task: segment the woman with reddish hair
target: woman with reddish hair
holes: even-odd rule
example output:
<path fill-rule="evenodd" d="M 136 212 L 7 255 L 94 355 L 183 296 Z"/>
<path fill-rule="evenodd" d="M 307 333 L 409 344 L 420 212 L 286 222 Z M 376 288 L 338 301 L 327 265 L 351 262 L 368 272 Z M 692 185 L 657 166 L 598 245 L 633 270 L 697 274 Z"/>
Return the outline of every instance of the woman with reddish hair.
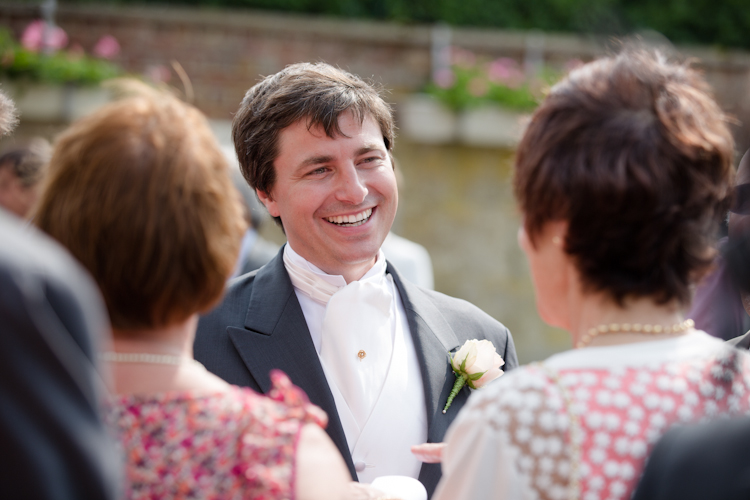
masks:
<path fill-rule="evenodd" d="M 338 498 L 349 478 L 342 458 L 323 430 L 327 417 L 279 372 L 272 375 L 274 386 L 269 398 L 224 382 L 193 359 L 192 348 L 199 313 L 207 311 L 221 298 L 227 278 L 233 271 L 245 227 L 239 197 L 232 184 L 227 164 L 201 112 L 167 95 L 140 88 L 140 95 L 116 102 L 73 124 L 56 142 L 35 223 L 65 246 L 90 272 L 101 289 L 110 316 L 114 340 L 112 349 L 101 355 L 114 374 L 114 393 L 110 396 L 106 416 L 118 433 L 126 459 L 126 498 L 275 499 L 309 499 Z"/>

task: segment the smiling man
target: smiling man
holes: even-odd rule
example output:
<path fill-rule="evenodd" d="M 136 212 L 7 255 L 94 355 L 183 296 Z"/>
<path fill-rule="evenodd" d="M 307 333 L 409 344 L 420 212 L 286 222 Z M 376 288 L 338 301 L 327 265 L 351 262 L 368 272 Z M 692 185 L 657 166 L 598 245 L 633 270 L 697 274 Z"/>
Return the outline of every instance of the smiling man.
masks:
<path fill-rule="evenodd" d="M 201 319 L 195 343 L 195 358 L 228 382 L 266 393 L 270 388 L 269 371 L 281 368 L 329 417 L 328 433 L 343 454 L 353 478 L 368 483 L 383 475 L 405 475 L 420 479 L 431 495 L 440 477 L 439 464 L 421 464 L 410 452 L 411 445 L 439 441 L 469 395 L 468 388 L 461 392 L 446 415 L 441 412 L 455 380 L 446 355 L 469 339 L 489 339 L 505 361 L 506 370 L 518 365 L 510 332 L 501 324 L 467 302 L 422 289 L 402 279 L 395 268 L 385 260 L 380 248 L 392 225 L 398 205 L 398 195 L 391 155 L 395 130 L 391 110 L 373 87 L 355 76 L 323 63 L 292 65 L 249 89 L 233 122 L 234 141 L 243 175 L 270 213 L 282 226 L 289 241 L 265 267 L 233 280 L 221 305 Z"/>

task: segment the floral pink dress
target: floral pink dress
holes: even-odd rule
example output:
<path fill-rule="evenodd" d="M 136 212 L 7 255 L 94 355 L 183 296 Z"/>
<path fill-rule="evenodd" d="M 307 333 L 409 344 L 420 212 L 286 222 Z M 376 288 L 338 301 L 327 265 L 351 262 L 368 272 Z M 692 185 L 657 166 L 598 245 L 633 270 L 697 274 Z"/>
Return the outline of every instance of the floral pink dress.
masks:
<path fill-rule="evenodd" d="M 315 423 L 324 428 L 327 419 L 323 411 L 310 404 L 302 391 L 291 384 L 287 376 L 278 371 L 271 374 L 273 388 L 267 397 L 245 388 L 233 387 L 227 392 L 197 396 L 187 392 L 180 392 L 151 395 L 119 395 L 111 397 L 107 406 L 107 419 L 118 435 L 126 458 L 126 499 L 250 499 L 254 500 L 289 499 L 294 497 L 296 447 L 302 426 L 307 423 Z"/>

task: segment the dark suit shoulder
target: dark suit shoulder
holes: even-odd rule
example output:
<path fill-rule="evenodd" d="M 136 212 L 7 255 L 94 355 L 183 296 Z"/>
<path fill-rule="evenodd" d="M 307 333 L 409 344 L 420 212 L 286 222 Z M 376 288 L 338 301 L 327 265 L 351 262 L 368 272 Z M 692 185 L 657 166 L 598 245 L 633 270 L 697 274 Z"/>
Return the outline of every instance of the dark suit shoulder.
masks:
<path fill-rule="evenodd" d="M 657 444 L 650 457 L 640 483 L 633 497 L 634 500 L 694 500 L 710 498 L 717 500 L 736 500 L 750 498 L 750 455 L 746 452 L 750 438 L 750 418 L 744 418 L 676 428 L 669 431 Z"/>
<path fill-rule="evenodd" d="M 449 321 L 467 321 L 473 324 L 486 326 L 492 328 L 499 328 L 508 331 L 506 327 L 500 322 L 475 305 L 463 299 L 452 297 L 437 291 L 419 288 L 425 295 L 429 297 Z"/>
<path fill-rule="evenodd" d="M 241 325 L 247 312 L 248 301 L 252 292 L 257 270 L 251 272 L 237 277 L 229 281 L 224 295 L 221 300 L 214 308 L 207 312 L 201 317 L 198 328 L 199 332 L 206 327 L 206 324 L 211 323 L 220 322 L 226 325 Z"/>
<path fill-rule="evenodd" d="M 480 340 L 485 339 L 491 341 L 505 362 L 504 370 L 509 370 L 519 366 L 512 336 L 508 328 L 500 322 L 475 305 L 463 299 L 452 297 L 440 292 L 419 287 L 413 284 L 409 288 L 412 294 L 422 294 L 425 299 L 432 303 L 442 316 L 450 325 L 461 344 L 467 340 L 476 339 Z"/>
<path fill-rule="evenodd" d="M 193 347 L 195 359 L 204 364 L 209 371 L 236 385 L 248 386 L 258 391 L 258 386 L 250 377 L 228 333 L 228 326 L 242 328 L 248 311 L 248 305 L 257 272 L 255 271 L 236 278 L 230 281 L 225 294 L 221 301 L 210 311 L 204 314 L 199 320 Z"/>

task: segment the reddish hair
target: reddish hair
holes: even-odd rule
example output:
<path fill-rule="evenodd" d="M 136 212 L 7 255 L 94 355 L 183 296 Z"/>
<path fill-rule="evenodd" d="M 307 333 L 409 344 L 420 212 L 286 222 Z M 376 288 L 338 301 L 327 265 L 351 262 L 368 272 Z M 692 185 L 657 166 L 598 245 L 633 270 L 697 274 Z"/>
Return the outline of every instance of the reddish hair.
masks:
<path fill-rule="evenodd" d="M 232 184 L 226 161 L 204 117 L 198 110 L 170 96 L 159 94 L 129 98 L 109 105 L 73 124 L 57 141 L 50 164 L 49 175 L 35 217 L 35 223 L 65 246 L 91 272 L 101 289 L 114 327 L 121 330 L 160 327 L 182 321 L 197 312 L 205 311 L 218 301 L 235 264 L 245 226 L 239 196 Z"/>

